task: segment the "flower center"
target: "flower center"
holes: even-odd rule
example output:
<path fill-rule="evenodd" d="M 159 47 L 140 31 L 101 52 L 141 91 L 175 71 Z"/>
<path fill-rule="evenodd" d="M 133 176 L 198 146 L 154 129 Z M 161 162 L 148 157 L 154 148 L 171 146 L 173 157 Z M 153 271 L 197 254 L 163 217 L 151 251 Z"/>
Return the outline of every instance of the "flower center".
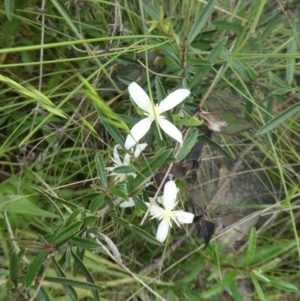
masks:
<path fill-rule="evenodd" d="M 148 116 L 153 118 L 154 119 L 160 115 L 158 104 L 157 104 L 153 106 L 151 105 L 149 109 L 148 113 L 145 114 L 148 115 Z"/>

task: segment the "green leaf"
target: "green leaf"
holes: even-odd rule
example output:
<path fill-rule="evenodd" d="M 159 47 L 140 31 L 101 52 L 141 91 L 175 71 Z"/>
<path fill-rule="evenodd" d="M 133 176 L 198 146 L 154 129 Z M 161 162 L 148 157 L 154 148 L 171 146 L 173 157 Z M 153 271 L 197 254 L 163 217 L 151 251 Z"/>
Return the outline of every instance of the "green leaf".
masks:
<path fill-rule="evenodd" d="M 190 87 L 191 88 L 197 85 L 199 85 L 200 80 L 205 76 L 208 74 L 212 67 L 214 62 L 218 59 L 228 39 L 227 35 L 226 37 L 222 38 L 221 41 L 220 40 L 218 44 L 216 44 L 209 54 L 206 59 L 206 61 L 210 62 L 210 64 L 203 64 L 199 67 L 199 71 L 195 74 L 192 80 L 189 85 Z"/>
<path fill-rule="evenodd" d="M 5 196 L 6 200 L 4 202 L 0 203 L 0 211 L 4 211 L 4 210 L 8 212 L 21 214 L 45 217 L 54 218 L 58 218 L 58 215 L 55 214 L 41 209 L 30 201 L 26 196 L 20 195 L 7 195 Z"/>
<path fill-rule="evenodd" d="M 211 25 L 216 27 L 220 29 L 221 30 L 231 30 L 241 32 L 243 30 L 243 26 L 238 23 L 229 22 L 225 21 L 217 20 L 212 22 Z"/>
<path fill-rule="evenodd" d="M 14 284 L 14 288 L 17 289 L 18 287 L 19 278 L 18 275 L 19 270 L 18 265 L 19 262 L 18 257 L 16 251 L 12 251 L 10 254 L 9 269 L 9 277 L 13 284 Z"/>
<path fill-rule="evenodd" d="M 181 119 L 178 113 L 177 115 L 173 115 L 174 119 L 174 123 L 177 125 L 182 125 L 190 127 L 194 127 L 199 126 L 203 124 L 203 120 L 199 120 L 199 118 L 195 117 L 194 116 L 189 119 Z"/>
<path fill-rule="evenodd" d="M 4 4 L 5 10 L 7 14 L 6 15 L 9 21 L 10 19 L 10 22 L 13 18 L 12 13 L 13 15 L 14 10 L 14 6 L 15 2 L 14 0 L 4 0 Z"/>
<path fill-rule="evenodd" d="M 93 225 L 97 222 L 99 221 L 99 217 L 97 216 L 90 215 L 90 216 L 85 217 L 82 219 L 83 223 L 82 229 L 83 228 L 85 229 Z"/>
<path fill-rule="evenodd" d="M 274 95 L 278 95 L 280 96 L 285 95 L 291 92 L 291 89 L 289 88 L 278 88 L 280 89 L 276 89 L 272 91 L 273 96 Z"/>
<path fill-rule="evenodd" d="M 286 60 L 286 67 L 287 83 L 290 87 L 292 84 L 294 79 L 295 65 L 295 57 L 290 57 L 288 56 Z M 287 50 L 287 54 L 291 54 L 294 55 L 298 52 L 297 49 L 297 42 L 294 35 L 294 31 L 292 30 L 291 36 L 291 40 L 288 45 Z M 297 31 L 296 29 L 295 33 Z"/>
<path fill-rule="evenodd" d="M 56 203 L 52 198 L 52 196 L 48 193 L 41 189 L 40 189 L 33 187 L 32 189 L 36 191 L 40 194 L 45 197 L 45 198 L 54 208 L 57 212 L 61 218 L 62 219 L 64 220 L 65 218 L 63 214 L 59 208 Z"/>
<path fill-rule="evenodd" d="M 281 124 L 287 119 L 300 111 L 300 102 L 298 102 L 287 109 L 281 113 L 277 116 L 272 119 L 268 122 L 262 127 L 257 131 L 256 135 L 261 135 L 266 133 L 270 131 L 276 127 Z"/>
<path fill-rule="evenodd" d="M 51 242 L 52 243 L 55 245 L 61 244 L 62 243 L 68 240 L 75 235 L 79 231 L 81 226 L 83 222 L 81 221 L 77 221 L 65 228 L 54 237 Z"/>
<path fill-rule="evenodd" d="M 236 116 L 233 112 L 229 111 L 219 111 L 220 119 L 226 122 L 227 124 L 227 126 L 222 129 L 222 134 L 229 135 L 235 135 L 244 131 L 250 128 L 251 126 L 250 122 L 244 119 L 242 119 Z"/>
<path fill-rule="evenodd" d="M 15 81 L 7 77 L 3 76 L 0 73 L 0 81 L 1 81 L 5 83 L 13 89 L 16 93 L 21 94 L 22 94 L 28 98 L 33 101 L 37 101 L 38 100 L 43 108 L 47 110 L 51 113 L 62 118 L 67 118 L 67 117 L 64 112 L 57 108 L 51 100 L 45 95 L 33 87 L 28 84 L 25 86 L 23 86 Z"/>
<path fill-rule="evenodd" d="M 256 248 L 256 246 L 257 236 L 255 227 L 252 227 L 251 230 L 249 237 L 247 253 L 246 259 L 247 257 L 247 266 L 250 267 L 253 261 L 254 256 Z"/>
<path fill-rule="evenodd" d="M 103 288 L 93 283 L 77 281 L 75 280 L 69 279 L 62 277 L 45 277 L 45 280 L 53 283 L 57 283 L 62 284 L 65 288 L 65 285 L 67 285 L 71 287 L 76 287 L 87 290 L 102 290 Z M 78 298 L 74 299 L 72 300 L 78 300 Z"/>
<path fill-rule="evenodd" d="M 259 251 L 257 250 L 255 254 L 253 259 L 252 264 L 261 265 L 272 259 L 287 253 L 288 252 L 293 248 L 295 247 L 296 243 L 295 241 L 287 241 L 289 242 L 284 242 L 276 245 L 276 246 L 267 247 Z M 240 259 L 236 261 L 236 265 L 240 267 L 244 267 L 247 263 L 247 258 L 245 257 L 241 257 Z"/>
<path fill-rule="evenodd" d="M 99 244 L 92 240 L 87 239 L 78 237 L 74 237 L 70 240 L 70 244 L 73 245 L 80 247 L 84 249 L 99 249 L 102 247 Z"/>
<path fill-rule="evenodd" d="M 234 301 L 244 301 L 244 299 L 239 290 L 238 286 L 233 282 L 229 285 L 229 287 L 233 297 Z"/>
<path fill-rule="evenodd" d="M 197 142 L 199 134 L 198 128 L 189 134 L 188 137 L 184 142 L 182 148 L 181 148 L 179 153 L 176 158 L 176 161 L 179 162 L 186 158 L 186 157 L 191 150 Z"/>
<path fill-rule="evenodd" d="M 124 148 L 125 139 L 124 138 L 116 126 L 105 117 L 97 107 L 96 110 L 98 114 L 99 115 L 104 127 L 105 127 L 108 132 L 117 143 Z"/>
<path fill-rule="evenodd" d="M 106 176 L 106 172 L 104 163 L 103 158 L 101 154 L 97 153 L 94 158 L 95 160 L 97 172 L 100 179 L 101 184 L 106 188 L 108 187 L 107 179 Z"/>
<path fill-rule="evenodd" d="M 231 155 L 231 154 L 227 152 L 219 145 L 206 136 L 204 135 L 199 135 L 198 138 L 200 140 L 208 144 L 208 145 L 228 158 L 233 159 L 235 159 L 235 157 Z"/>
<path fill-rule="evenodd" d="M 39 288 L 37 296 L 37 300 L 40 301 L 51 301 L 51 300 L 48 295 L 46 291 L 43 287 L 44 286 L 39 286 L 40 283 L 37 280 L 36 282 L 35 289 L 38 289 Z"/>
<path fill-rule="evenodd" d="M 255 81 L 256 79 L 254 70 L 248 65 L 244 62 L 240 60 L 236 59 L 233 59 L 232 54 L 231 52 L 226 49 L 223 49 L 221 56 L 223 60 L 227 61 L 230 66 L 233 70 L 235 70 L 240 74 L 252 81 Z"/>
<path fill-rule="evenodd" d="M 72 223 L 75 219 L 84 209 L 83 207 L 79 207 L 75 209 L 71 214 L 68 219 L 66 223 L 66 226 L 68 226 L 72 224 Z"/>
<path fill-rule="evenodd" d="M 211 62 L 213 63 L 214 62 L 218 59 L 221 54 L 224 47 L 227 42 L 228 38 L 228 36 L 225 36 L 217 43 L 211 51 L 209 55 L 208 55 L 206 59 Z"/>
<path fill-rule="evenodd" d="M 292 199 L 297 192 L 300 192 L 300 185 L 297 185 L 293 186 L 291 190 L 285 198 L 282 204 L 284 206 L 285 206 L 289 205 Z"/>
<path fill-rule="evenodd" d="M 153 244 L 161 246 L 162 244 L 151 235 L 140 228 L 125 220 L 114 215 L 111 215 L 114 220 L 121 225 L 132 232 L 134 234 L 138 236 L 144 240 L 149 242 Z"/>
<path fill-rule="evenodd" d="M 93 214 L 104 204 L 106 195 L 103 193 L 99 192 L 99 195 L 94 198 L 91 202 L 89 206 L 89 209 L 92 214 Z"/>
<path fill-rule="evenodd" d="M 134 170 L 129 166 L 125 165 L 122 166 L 119 166 L 113 169 L 114 174 L 115 173 L 122 174 L 128 174 L 133 173 L 136 171 Z"/>
<path fill-rule="evenodd" d="M 166 150 L 165 148 L 161 148 L 158 152 L 156 152 L 155 156 L 147 160 L 147 165 L 144 169 L 139 172 L 135 179 L 135 187 L 137 187 L 143 183 L 144 181 L 150 177 L 164 165 L 165 161 L 169 158 L 172 151 L 172 149 Z"/>
<path fill-rule="evenodd" d="M 282 290 L 292 292 L 298 293 L 300 292 L 299 288 L 292 284 L 282 280 L 278 278 L 272 277 L 273 276 L 262 275 L 262 277 L 257 277 L 259 275 L 255 274 L 253 274 L 258 278 L 257 279 L 268 284 L 269 285 Z"/>
<path fill-rule="evenodd" d="M 251 279 L 258 296 L 259 300 L 262 301 L 266 301 L 266 299 L 263 291 L 259 283 L 254 275 L 251 275 Z"/>
<path fill-rule="evenodd" d="M 25 278 L 25 285 L 26 289 L 29 289 L 36 276 L 44 261 L 47 255 L 47 253 L 43 252 L 37 255 L 29 265 L 28 268 Z"/>
<path fill-rule="evenodd" d="M 91 283 L 95 283 L 95 282 L 92 276 L 86 267 L 78 256 L 72 251 L 72 256 L 74 259 L 74 260 L 81 270 L 86 280 Z M 98 290 L 91 290 L 92 293 L 94 298 L 93 300 L 100 300 Z"/>
<path fill-rule="evenodd" d="M 128 133 L 130 132 L 128 126 L 124 122 L 107 104 L 97 93 L 94 89 L 92 85 L 84 78 L 80 76 L 79 76 L 81 80 L 86 87 L 87 89 L 86 94 L 89 99 L 91 99 L 95 106 L 101 113 L 102 116 L 105 117 L 106 121 L 110 123 L 116 127 L 122 129 L 126 132 Z"/>
<path fill-rule="evenodd" d="M 115 196 L 117 196 L 127 201 L 128 200 L 128 196 L 127 196 L 126 192 L 123 191 L 123 190 L 113 187 L 109 189 L 109 193 Z"/>
<path fill-rule="evenodd" d="M 212 13 L 214 9 L 214 6 L 216 2 L 216 0 L 210 0 L 206 5 L 204 9 L 200 15 L 193 25 L 189 33 L 187 40 L 187 45 L 190 45 L 194 40 L 200 32 L 206 23 L 208 19 Z"/>
<path fill-rule="evenodd" d="M 159 78 L 160 77 L 155 77 L 155 86 L 157 99 L 162 100 L 166 97 L 166 94 L 163 86 Z"/>
<path fill-rule="evenodd" d="M 62 284 L 65 290 L 72 300 L 78 300 L 78 297 L 76 292 L 70 283 L 62 282 L 57 282 L 61 284 Z M 68 280 L 65 277 L 65 275 L 62 269 L 53 256 L 52 258 L 52 263 L 55 271 L 58 276 L 58 278 L 50 277 L 48 278 L 60 279 L 64 279 Z M 48 281 L 52 282 L 56 282 L 52 280 L 50 280 Z"/>
<path fill-rule="evenodd" d="M 220 282 L 213 286 L 207 291 L 201 294 L 200 296 L 205 299 L 211 298 L 216 295 L 225 290 L 234 280 L 236 272 L 237 271 L 233 270 L 229 272 L 227 272 L 227 273 L 223 279 L 222 282 Z"/>
<path fill-rule="evenodd" d="M 22 51 L 21 54 L 22 61 L 27 72 L 28 72 L 31 76 L 34 70 L 34 66 L 29 63 L 35 62 L 35 52 L 31 51 Z M 32 45 L 32 41 L 31 44 L 29 45 Z"/>
<path fill-rule="evenodd" d="M 272 84 L 276 84 L 278 86 L 282 88 L 289 88 L 287 84 L 283 81 L 275 74 L 270 71 L 268 73 L 270 79 L 270 83 Z"/>
<path fill-rule="evenodd" d="M 32 189 L 40 193 L 44 196 L 45 196 L 48 201 L 50 201 L 53 206 L 55 206 L 56 203 L 59 203 L 64 205 L 70 208 L 75 209 L 79 206 L 71 202 L 65 200 L 61 198 L 55 196 L 51 194 L 40 188 L 39 189 L 34 187 Z M 56 211 L 58 209 L 60 213 L 60 215 L 62 214 L 59 208 L 57 207 Z"/>

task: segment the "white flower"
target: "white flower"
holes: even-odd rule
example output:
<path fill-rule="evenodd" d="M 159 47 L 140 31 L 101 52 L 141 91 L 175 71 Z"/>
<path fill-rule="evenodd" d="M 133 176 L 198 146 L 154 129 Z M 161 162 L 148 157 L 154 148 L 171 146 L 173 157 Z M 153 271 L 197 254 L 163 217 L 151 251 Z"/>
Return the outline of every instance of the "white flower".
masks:
<path fill-rule="evenodd" d="M 111 175 L 115 176 L 118 181 L 120 182 L 126 179 L 127 176 L 131 175 L 134 177 L 137 175 L 134 173 L 126 173 L 128 174 L 114 173 L 113 171 L 116 167 L 129 166 L 130 164 L 130 160 L 131 156 L 127 153 L 124 157 L 123 163 L 121 160 L 118 151 L 118 149 L 122 149 L 120 145 L 118 144 L 114 147 L 112 160 L 114 164 L 112 167 L 107 167 L 106 169 L 111 172 L 110 176 Z M 136 158 L 140 155 L 143 150 L 147 147 L 147 143 L 142 143 L 144 144 L 139 144 L 137 145 L 133 155 Z"/>
<path fill-rule="evenodd" d="M 128 88 L 130 95 L 133 100 L 140 108 L 144 110 L 147 117 L 143 119 L 133 126 L 130 133 L 127 137 L 125 143 L 125 148 L 129 149 L 137 143 L 148 131 L 154 119 L 156 119 L 159 125 L 163 131 L 181 144 L 182 144 L 182 135 L 180 131 L 170 122 L 161 114 L 173 108 L 183 101 L 190 93 L 190 91 L 186 89 L 179 89 L 175 91 L 170 94 L 158 105 L 153 105 L 151 102 L 149 97 L 146 93 L 137 83 L 134 82 L 130 84 Z"/>
<path fill-rule="evenodd" d="M 155 218 L 161 220 L 157 230 L 156 239 L 161 242 L 164 242 L 168 234 L 170 226 L 172 228 L 172 221 L 180 227 L 180 224 L 185 224 L 192 223 L 194 218 L 194 214 L 180 210 L 174 211 L 173 209 L 177 206 L 176 199 L 178 190 L 174 181 L 168 181 L 165 185 L 163 195 L 161 198 L 157 198 L 157 201 L 161 203 L 164 208 L 161 207 L 155 203 L 147 204 L 150 208 L 150 214 Z"/>
<path fill-rule="evenodd" d="M 128 201 L 125 201 L 120 204 L 121 209 L 122 208 L 126 208 L 135 206 L 135 204 L 133 200 L 134 199 L 130 197 Z"/>

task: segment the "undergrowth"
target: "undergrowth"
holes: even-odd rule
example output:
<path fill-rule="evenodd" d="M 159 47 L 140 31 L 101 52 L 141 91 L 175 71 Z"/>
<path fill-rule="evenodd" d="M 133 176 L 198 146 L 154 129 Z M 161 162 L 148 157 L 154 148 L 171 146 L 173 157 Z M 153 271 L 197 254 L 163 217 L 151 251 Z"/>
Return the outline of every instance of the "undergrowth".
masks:
<path fill-rule="evenodd" d="M 0 186 L 1 276 L 0 300 L 197 300 L 298 300 L 300 250 L 299 237 L 299 109 L 299 5 L 292 1 L 145 1 L 37 1 L 4 1 L 0 8 L 1 35 L 0 72 L 0 138 L 1 182 Z M 126 147 L 125 140 L 133 126 L 146 116 L 128 93 L 128 85 L 137 82 L 157 104 L 172 92 L 184 89 L 191 92 L 177 107 L 164 113 L 163 118 L 176 125 L 182 134 L 183 144 L 178 143 L 162 130 L 156 115 L 149 131 L 138 143 L 147 143 L 147 147 L 136 157 Z M 164 241 L 157 240 L 159 222 L 148 210 L 162 194 L 170 172 L 175 176 L 170 182 L 178 186 L 178 208 L 196 216 L 199 222 L 177 227 L 176 220 Z M 121 162 L 128 153 L 130 164 L 113 169 L 114 150 L 119 152 Z"/>

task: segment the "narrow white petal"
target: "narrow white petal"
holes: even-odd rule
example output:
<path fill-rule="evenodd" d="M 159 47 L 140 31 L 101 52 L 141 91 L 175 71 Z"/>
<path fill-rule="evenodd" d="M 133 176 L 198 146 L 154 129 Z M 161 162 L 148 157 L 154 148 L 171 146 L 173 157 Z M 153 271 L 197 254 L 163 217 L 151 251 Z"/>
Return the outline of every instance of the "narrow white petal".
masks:
<path fill-rule="evenodd" d="M 194 214 L 192 213 L 181 211 L 174 211 L 174 215 L 177 221 L 181 224 L 188 224 L 193 223 L 194 218 Z"/>
<path fill-rule="evenodd" d="M 162 199 L 163 205 L 167 211 L 172 211 L 174 208 L 176 204 L 177 189 L 176 185 L 174 181 L 168 181 L 165 185 L 163 195 L 163 201 Z"/>
<path fill-rule="evenodd" d="M 148 117 L 143 119 L 133 126 L 130 133 L 127 137 L 125 143 L 125 147 L 127 150 L 133 147 L 149 130 L 152 122 L 153 121 L 152 118 Z"/>
<path fill-rule="evenodd" d="M 128 88 L 129 93 L 134 102 L 142 109 L 147 112 L 149 111 L 149 109 L 151 106 L 150 98 L 149 97 L 146 93 L 137 83 L 134 82 L 130 84 Z"/>
<path fill-rule="evenodd" d="M 178 89 L 167 96 L 159 105 L 159 113 L 162 113 L 169 110 L 173 108 L 183 101 L 186 97 L 190 95 L 190 91 L 186 89 Z"/>
<path fill-rule="evenodd" d="M 116 144 L 113 151 L 113 161 L 118 165 L 122 165 L 122 163 L 119 156 L 118 151 L 118 150 L 120 147 L 120 145 L 118 144 Z"/>
<path fill-rule="evenodd" d="M 163 130 L 164 132 L 177 141 L 181 144 L 182 144 L 182 135 L 180 131 L 170 122 L 167 120 L 163 118 L 159 118 L 158 121 L 160 126 Z"/>
<path fill-rule="evenodd" d="M 163 204 L 163 198 L 164 197 L 160 196 L 156 198 L 156 202 L 160 204 Z"/>
<path fill-rule="evenodd" d="M 167 219 L 163 219 L 160 223 L 157 231 L 156 238 L 158 241 L 163 242 L 164 242 L 167 236 L 169 231 L 170 225 L 169 221 Z"/>
<path fill-rule="evenodd" d="M 159 206 L 155 203 L 151 203 L 153 204 L 150 204 L 150 215 L 154 217 L 159 219 L 163 217 L 164 213 L 165 210 Z"/>
<path fill-rule="evenodd" d="M 143 144 L 138 144 L 136 147 L 136 149 L 134 153 L 134 157 L 137 158 L 140 154 L 147 146 L 147 144 L 145 143 L 141 143 Z"/>
<path fill-rule="evenodd" d="M 119 205 L 121 206 L 119 207 L 126 208 L 135 206 L 135 204 L 132 198 L 128 198 L 130 199 L 127 201 L 125 201 Z"/>
<path fill-rule="evenodd" d="M 128 154 L 127 153 L 124 157 L 124 160 L 122 165 L 127 166 L 130 164 L 130 160 L 131 156 Z"/>

